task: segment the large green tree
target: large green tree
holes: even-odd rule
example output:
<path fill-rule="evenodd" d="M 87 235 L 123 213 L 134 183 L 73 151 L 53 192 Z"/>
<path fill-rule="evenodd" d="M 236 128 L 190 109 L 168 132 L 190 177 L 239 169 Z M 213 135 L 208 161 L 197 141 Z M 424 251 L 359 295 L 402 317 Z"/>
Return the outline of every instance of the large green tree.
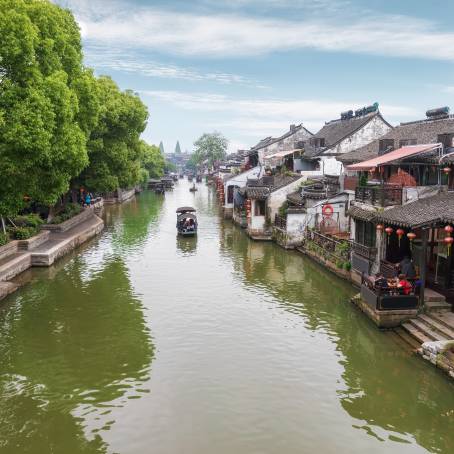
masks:
<path fill-rule="evenodd" d="M 157 146 L 147 144 L 143 139 L 140 143 L 141 151 L 141 159 L 142 167 L 146 170 L 148 178 L 160 178 L 164 173 L 165 163 L 165 159 L 160 150 Z"/>
<path fill-rule="evenodd" d="M 91 132 L 88 142 L 89 160 L 89 166 L 82 172 L 79 182 L 93 191 L 106 192 L 112 191 L 118 188 L 127 188 L 135 185 L 143 179 L 143 172 L 141 172 L 141 159 L 144 146 L 140 139 L 140 135 L 145 128 L 148 115 L 147 109 L 138 96 L 129 90 L 121 91 L 111 78 L 104 76 L 98 79 L 98 91 L 100 103 L 100 110 L 98 123 Z"/>
<path fill-rule="evenodd" d="M 88 164 L 86 141 L 91 129 L 97 122 L 99 108 L 93 75 L 82 66 L 80 30 L 71 13 L 45 0 L 0 0 L 0 160 L 1 164 L 0 181 L 0 214 L 14 214 L 22 207 L 25 194 L 41 204 L 53 205 L 59 196 L 68 190 L 70 180 Z"/>
<path fill-rule="evenodd" d="M 191 159 L 195 165 L 199 166 L 206 161 L 209 167 L 211 167 L 226 156 L 228 141 L 222 134 L 218 132 L 206 133 L 194 142 L 194 147 L 195 147 L 193 155 Z"/>
<path fill-rule="evenodd" d="M 181 148 L 178 140 L 175 147 L 175 154 L 181 154 Z"/>

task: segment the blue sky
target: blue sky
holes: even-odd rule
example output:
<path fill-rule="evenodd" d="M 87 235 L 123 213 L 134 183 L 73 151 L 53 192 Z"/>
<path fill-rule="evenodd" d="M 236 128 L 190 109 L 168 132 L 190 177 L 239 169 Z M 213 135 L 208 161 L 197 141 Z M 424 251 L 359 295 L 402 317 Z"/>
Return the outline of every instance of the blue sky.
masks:
<path fill-rule="evenodd" d="M 169 0 L 165 1 L 125 0 L 56 0 L 60 4 L 72 9 L 81 26 L 86 63 L 95 68 L 97 74 L 110 74 L 122 88 L 130 88 L 139 93 L 149 108 L 150 120 L 144 136 L 147 141 L 158 144 L 162 139 L 166 151 L 173 151 L 177 139 L 182 149 L 192 150 L 193 141 L 204 132 L 220 131 L 229 139 L 231 151 L 252 146 L 263 137 L 282 134 L 291 123 L 302 123 L 314 133 L 326 121 L 338 117 L 341 111 L 377 102 L 386 119 L 392 123 L 422 118 L 427 108 L 449 105 L 454 109 L 454 2 L 446 0 L 251 0 Z"/>

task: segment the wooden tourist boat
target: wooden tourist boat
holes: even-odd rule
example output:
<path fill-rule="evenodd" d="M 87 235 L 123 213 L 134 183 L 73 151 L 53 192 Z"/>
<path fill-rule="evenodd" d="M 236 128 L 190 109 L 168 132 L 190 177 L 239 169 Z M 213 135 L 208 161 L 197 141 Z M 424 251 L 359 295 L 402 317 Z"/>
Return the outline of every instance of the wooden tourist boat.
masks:
<path fill-rule="evenodd" d="M 196 192 L 197 190 L 196 185 L 195 187 L 195 182 L 193 185 L 189 190 L 191 192 Z"/>
<path fill-rule="evenodd" d="M 181 207 L 176 210 L 177 216 L 177 221 L 176 225 L 177 229 L 179 235 L 186 236 L 193 236 L 197 234 L 197 225 L 198 227 L 197 218 L 195 212 L 196 212 L 195 208 L 191 207 Z"/>

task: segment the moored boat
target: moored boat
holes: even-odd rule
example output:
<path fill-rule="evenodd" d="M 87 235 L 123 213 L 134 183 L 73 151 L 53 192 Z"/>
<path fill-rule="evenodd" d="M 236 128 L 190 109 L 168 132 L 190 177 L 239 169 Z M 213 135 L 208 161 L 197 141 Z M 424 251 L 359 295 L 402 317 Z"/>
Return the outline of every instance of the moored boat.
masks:
<path fill-rule="evenodd" d="M 188 207 L 181 207 L 176 210 L 177 216 L 177 221 L 176 225 L 177 229 L 179 235 L 186 236 L 193 236 L 197 234 L 197 226 L 198 228 L 197 218 L 195 212 L 196 212 L 195 208 L 187 206 Z"/>

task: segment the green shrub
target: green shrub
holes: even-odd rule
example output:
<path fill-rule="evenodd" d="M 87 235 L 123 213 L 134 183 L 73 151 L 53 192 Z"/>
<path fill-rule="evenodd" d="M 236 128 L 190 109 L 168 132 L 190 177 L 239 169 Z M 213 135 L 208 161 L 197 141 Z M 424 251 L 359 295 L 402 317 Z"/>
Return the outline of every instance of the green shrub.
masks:
<path fill-rule="evenodd" d="M 51 224 L 59 224 L 73 217 L 78 214 L 82 211 L 82 207 L 78 204 L 77 204 L 72 203 L 68 204 L 52 219 Z"/>
<path fill-rule="evenodd" d="M 29 227 L 14 227 L 10 229 L 10 231 L 14 239 L 19 240 L 25 240 L 33 236 L 37 233 L 37 229 L 34 227 L 27 226 Z"/>
<path fill-rule="evenodd" d="M 9 239 L 9 235 L 6 233 L 2 233 L 4 232 L 0 233 L 0 246 L 2 246 L 8 243 Z"/>
<path fill-rule="evenodd" d="M 350 271 L 352 266 L 351 267 L 351 263 L 349 262 L 345 262 L 344 264 L 344 268 L 346 271 Z"/>
<path fill-rule="evenodd" d="M 28 226 L 36 228 L 43 224 L 43 221 L 38 214 L 27 214 L 29 215 L 24 215 L 18 216 L 14 218 L 14 224 L 19 227 L 28 227 Z"/>

